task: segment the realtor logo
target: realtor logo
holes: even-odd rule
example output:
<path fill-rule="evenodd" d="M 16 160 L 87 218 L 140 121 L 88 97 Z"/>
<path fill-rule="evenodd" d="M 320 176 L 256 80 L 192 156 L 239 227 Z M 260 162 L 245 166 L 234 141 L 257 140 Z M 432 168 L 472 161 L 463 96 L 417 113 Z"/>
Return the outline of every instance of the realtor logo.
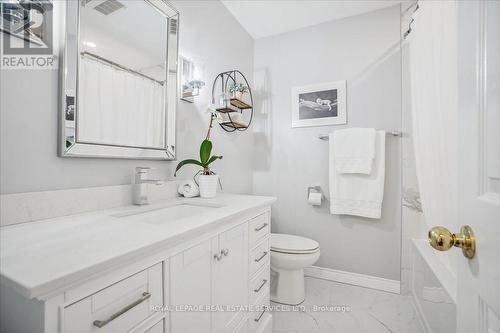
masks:
<path fill-rule="evenodd" d="M 2 69 L 50 69 L 57 68 L 57 58 L 53 53 L 53 4 L 51 0 L 0 0 L 0 29 L 2 36 L 2 44 L 1 65 Z"/>

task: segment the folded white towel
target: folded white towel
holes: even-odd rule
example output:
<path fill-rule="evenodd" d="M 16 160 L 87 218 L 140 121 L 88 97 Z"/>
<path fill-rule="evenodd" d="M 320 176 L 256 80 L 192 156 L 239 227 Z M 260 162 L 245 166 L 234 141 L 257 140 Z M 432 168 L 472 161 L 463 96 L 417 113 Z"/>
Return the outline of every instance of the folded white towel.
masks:
<path fill-rule="evenodd" d="M 178 188 L 178 193 L 187 198 L 195 197 L 199 195 L 199 188 L 197 184 L 192 180 L 186 180 L 180 182 Z"/>
<path fill-rule="evenodd" d="M 372 169 L 373 161 L 375 157 L 375 144 L 376 130 L 373 128 L 347 128 L 349 129 L 336 130 L 333 134 L 332 140 L 333 144 L 333 153 L 335 160 L 335 164 L 337 172 L 342 173 L 349 173 L 370 174 Z"/>
<path fill-rule="evenodd" d="M 330 143 L 330 165 L 329 169 L 330 185 L 330 213 L 336 214 L 356 215 L 371 218 L 380 218 L 384 191 L 385 171 L 385 131 L 376 131 L 376 153 L 371 173 L 369 175 L 361 174 L 347 174 L 339 173 L 336 167 L 336 161 L 333 155 L 334 145 L 333 139 Z"/>

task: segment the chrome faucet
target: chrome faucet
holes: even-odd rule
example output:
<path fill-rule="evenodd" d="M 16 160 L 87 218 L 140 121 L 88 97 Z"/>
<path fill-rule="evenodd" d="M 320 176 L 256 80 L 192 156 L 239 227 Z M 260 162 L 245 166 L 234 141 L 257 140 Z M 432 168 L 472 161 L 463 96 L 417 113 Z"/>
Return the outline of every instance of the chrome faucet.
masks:
<path fill-rule="evenodd" d="M 151 179 L 147 179 L 148 173 L 151 168 L 147 167 L 136 167 L 135 172 L 135 184 L 139 184 L 148 183 L 159 185 L 163 184 L 163 181 L 159 180 Z"/>
<path fill-rule="evenodd" d="M 133 186 L 133 203 L 137 205 L 144 205 L 149 203 L 148 198 L 148 184 L 152 184 L 159 185 L 163 184 L 163 181 L 154 179 L 147 179 L 148 175 L 151 168 L 147 167 L 136 167 L 135 172 L 135 182 Z"/>

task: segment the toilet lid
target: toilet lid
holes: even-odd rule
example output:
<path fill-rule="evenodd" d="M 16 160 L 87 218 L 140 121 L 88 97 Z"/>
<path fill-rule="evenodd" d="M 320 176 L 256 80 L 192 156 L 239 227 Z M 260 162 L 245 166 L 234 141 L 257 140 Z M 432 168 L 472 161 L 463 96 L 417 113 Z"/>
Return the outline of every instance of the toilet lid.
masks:
<path fill-rule="evenodd" d="M 293 235 L 283 234 L 277 234 L 273 233 L 271 236 L 271 250 L 278 252 L 289 253 L 311 253 L 316 252 L 319 248 L 318 242 L 308 238 Z"/>

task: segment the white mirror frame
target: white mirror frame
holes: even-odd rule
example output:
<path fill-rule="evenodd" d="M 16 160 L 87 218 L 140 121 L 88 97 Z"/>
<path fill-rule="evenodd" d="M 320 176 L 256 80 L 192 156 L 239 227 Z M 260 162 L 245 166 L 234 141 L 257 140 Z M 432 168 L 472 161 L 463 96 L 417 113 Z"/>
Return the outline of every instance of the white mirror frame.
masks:
<path fill-rule="evenodd" d="M 165 140 L 166 146 L 162 148 L 136 147 L 115 145 L 78 142 L 78 134 L 75 134 L 75 142 L 67 148 L 66 143 L 66 111 L 71 105 L 75 110 L 75 132 L 78 130 L 76 124 L 78 110 L 76 109 L 78 96 L 79 49 L 80 27 L 80 1 L 60 1 L 64 4 L 62 9 L 61 28 L 62 34 L 61 38 L 60 67 L 60 107 L 58 149 L 59 156 L 64 157 L 120 158 L 125 159 L 164 160 L 176 160 L 176 118 L 178 73 L 178 48 L 179 14 L 169 3 L 163 0 L 143 0 L 148 4 L 152 6 L 165 16 L 168 29 L 167 53 L 166 57 L 167 91 L 165 104 L 166 120 L 165 128 L 166 135 Z M 76 45 L 69 45 L 67 41 L 71 31 L 76 32 Z M 67 96 L 74 96 L 72 104 L 67 102 Z M 75 61 L 67 61 L 71 58 Z"/>

